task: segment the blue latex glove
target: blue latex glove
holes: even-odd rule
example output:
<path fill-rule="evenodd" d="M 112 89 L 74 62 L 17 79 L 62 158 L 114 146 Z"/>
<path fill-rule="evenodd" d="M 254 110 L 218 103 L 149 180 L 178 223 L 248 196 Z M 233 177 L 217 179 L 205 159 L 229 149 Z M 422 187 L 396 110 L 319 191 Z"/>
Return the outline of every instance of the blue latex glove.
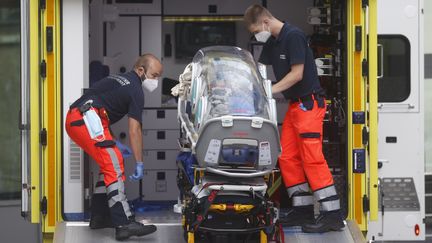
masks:
<path fill-rule="evenodd" d="M 134 174 L 129 176 L 129 179 L 132 181 L 137 181 L 143 178 L 144 165 L 143 162 L 138 161 L 137 163 L 136 161 L 136 166 Z"/>
<path fill-rule="evenodd" d="M 118 147 L 122 154 L 123 158 L 128 158 L 132 156 L 132 152 L 130 148 L 127 145 L 123 144 L 118 140 L 115 141 L 117 147 Z"/>

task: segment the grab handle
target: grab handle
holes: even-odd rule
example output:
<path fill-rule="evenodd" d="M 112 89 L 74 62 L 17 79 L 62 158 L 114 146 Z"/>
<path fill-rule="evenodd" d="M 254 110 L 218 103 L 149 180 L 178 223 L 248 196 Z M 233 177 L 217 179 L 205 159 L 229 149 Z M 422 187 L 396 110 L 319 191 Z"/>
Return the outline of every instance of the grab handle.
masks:
<path fill-rule="evenodd" d="M 383 78 L 384 74 L 384 66 L 383 68 L 384 62 L 384 48 L 382 44 L 378 44 L 377 46 L 379 57 L 379 66 L 380 66 L 378 75 L 377 76 L 378 80 L 380 78 Z"/>

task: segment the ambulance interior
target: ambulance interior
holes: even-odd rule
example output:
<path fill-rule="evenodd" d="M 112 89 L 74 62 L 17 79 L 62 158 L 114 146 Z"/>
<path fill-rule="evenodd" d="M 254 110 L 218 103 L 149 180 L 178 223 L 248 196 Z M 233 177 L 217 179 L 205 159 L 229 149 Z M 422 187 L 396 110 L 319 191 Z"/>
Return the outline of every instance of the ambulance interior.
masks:
<path fill-rule="evenodd" d="M 143 113 L 143 149 L 145 176 L 141 182 L 125 181 L 126 193 L 139 217 L 141 213 L 149 213 L 169 215 L 178 199 L 176 156 L 178 152 L 179 124 L 177 118 L 177 107 L 176 98 L 171 95 L 171 88 L 178 83 L 178 76 L 200 48 L 213 45 L 223 45 L 236 46 L 250 51 L 257 61 L 263 44 L 254 40 L 242 21 L 243 12 L 251 3 L 266 4 L 271 13 L 277 18 L 299 27 L 306 33 L 315 57 L 321 84 L 326 89 L 328 107 L 324 122 L 323 151 L 333 176 L 340 199 L 343 215 L 347 216 L 348 199 L 347 192 L 347 152 L 346 99 L 347 95 L 345 1 L 301 0 L 244 1 L 212 0 L 190 0 L 186 1 L 168 0 L 91 0 L 88 6 L 88 82 L 82 88 L 82 92 L 95 82 L 111 73 L 122 73 L 130 71 L 137 57 L 145 53 L 152 53 L 162 60 L 164 70 L 158 88 L 151 93 L 144 89 L 145 107 Z M 85 155 L 81 167 L 76 145 L 65 138 L 66 143 L 70 143 L 69 150 L 64 153 L 69 158 L 64 160 L 68 164 L 64 165 L 63 217 L 65 221 L 87 220 L 91 201 L 91 196 L 98 174 L 97 164 Z M 112 126 L 114 136 L 124 144 L 129 145 L 129 138 L 126 117 Z M 277 116 L 279 128 L 282 123 L 287 107 L 287 101 L 279 94 L 274 97 L 277 102 Z M 279 201 L 282 209 L 290 206 L 286 191 L 282 189 L 273 193 L 275 200 Z M 124 160 L 126 176 L 133 173 L 135 161 L 132 156 Z M 267 67 L 268 78 L 276 82 L 271 67 Z"/>

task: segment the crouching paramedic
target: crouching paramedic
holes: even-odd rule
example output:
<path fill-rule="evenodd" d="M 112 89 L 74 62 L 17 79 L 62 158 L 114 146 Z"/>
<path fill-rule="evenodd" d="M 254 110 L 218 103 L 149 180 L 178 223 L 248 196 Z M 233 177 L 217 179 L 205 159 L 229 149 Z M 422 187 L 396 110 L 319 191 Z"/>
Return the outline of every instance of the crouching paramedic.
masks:
<path fill-rule="evenodd" d="M 345 227 L 340 212 L 340 204 L 335 188 L 332 176 L 322 152 L 322 139 L 323 121 L 326 109 L 325 99 L 322 95 L 322 89 L 320 85 L 312 52 L 308 45 L 305 34 L 298 28 L 277 19 L 265 8 L 259 5 L 252 5 L 245 12 L 244 19 L 249 31 L 254 34 L 257 41 L 265 42 L 259 62 L 272 66 L 278 82 L 272 86 L 272 93 L 282 92 L 286 99 L 290 101 L 282 126 L 281 139 L 282 152 L 279 158 L 279 166 L 281 170 L 282 176 L 293 206 L 287 213 L 286 221 L 288 225 L 301 225 L 304 232 L 324 232 L 332 230 L 338 230 Z M 314 216 L 313 199 L 310 189 L 320 204 L 320 214 L 315 220 Z"/>
<path fill-rule="evenodd" d="M 142 236 L 156 231 L 156 227 L 152 225 L 144 225 L 135 221 L 134 216 L 130 209 L 125 195 L 124 180 L 124 167 L 122 154 L 109 130 L 109 126 L 118 121 L 127 114 L 128 118 L 129 134 L 133 155 L 136 161 L 136 169 L 134 174 L 129 177 L 133 180 L 138 180 L 143 177 L 142 136 L 142 110 L 144 106 L 144 96 L 143 87 L 151 92 L 156 88 L 162 71 L 162 65 L 158 59 L 151 54 L 146 54 L 138 58 L 132 71 L 118 75 L 111 75 L 95 83 L 92 88 L 71 105 L 66 118 L 66 130 L 71 139 L 96 161 L 100 169 L 100 175 L 92 198 L 90 228 L 95 229 L 111 227 L 115 227 L 117 240 L 123 240 L 133 236 Z"/>

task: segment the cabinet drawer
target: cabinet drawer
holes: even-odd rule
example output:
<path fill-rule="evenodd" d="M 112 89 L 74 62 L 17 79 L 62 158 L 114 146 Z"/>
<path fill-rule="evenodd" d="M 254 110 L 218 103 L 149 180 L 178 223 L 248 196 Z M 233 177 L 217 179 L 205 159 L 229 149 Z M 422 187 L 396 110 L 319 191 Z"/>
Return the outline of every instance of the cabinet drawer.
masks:
<path fill-rule="evenodd" d="M 143 129 L 179 129 L 179 123 L 177 117 L 177 110 L 175 109 L 154 109 L 148 110 L 144 109 L 143 112 L 142 117 L 143 125 Z"/>
<path fill-rule="evenodd" d="M 169 149 L 177 149 L 179 148 L 177 140 L 178 140 L 179 136 L 179 130 L 143 130 L 143 149 L 146 150 L 151 150 L 158 149 L 162 150 Z"/>
<path fill-rule="evenodd" d="M 151 201 L 152 200 L 160 201 L 161 200 L 177 200 L 179 193 L 176 180 L 177 174 L 177 170 L 145 170 L 143 180 L 142 186 L 143 196 L 143 200 Z"/>
<path fill-rule="evenodd" d="M 143 157 L 144 165 L 145 169 L 151 169 L 149 170 L 158 169 L 177 169 L 176 160 L 176 158 L 179 152 L 179 150 L 144 150 L 143 153 Z"/>

